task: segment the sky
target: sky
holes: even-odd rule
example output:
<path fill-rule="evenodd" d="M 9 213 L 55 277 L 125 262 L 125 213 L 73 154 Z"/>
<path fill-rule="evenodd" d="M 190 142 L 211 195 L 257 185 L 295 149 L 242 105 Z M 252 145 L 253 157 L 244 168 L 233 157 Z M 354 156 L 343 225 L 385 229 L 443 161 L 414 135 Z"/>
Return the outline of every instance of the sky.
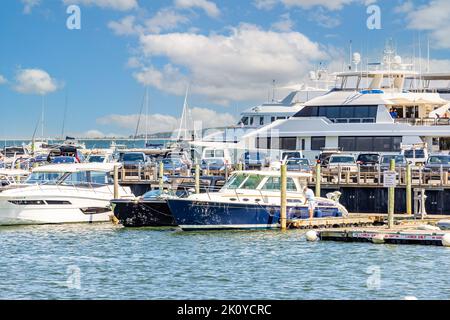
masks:
<path fill-rule="evenodd" d="M 360 53 L 364 62 L 378 62 L 386 42 L 391 39 L 403 60 L 426 58 L 428 42 L 431 54 L 431 71 L 450 71 L 450 25 L 446 22 L 450 13 L 450 0 L 252 0 L 37 0 L 2 0 L 0 6 L 0 138 L 30 138 L 40 123 L 42 104 L 44 108 L 44 137 L 56 137 L 66 134 L 82 137 L 129 136 L 135 132 L 146 87 L 149 95 L 148 133 L 170 131 L 178 127 L 186 91 L 189 86 L 188 102 L 193 120 L 202 122 L 204 128 L 235 124 L 241 111 L 267 101 L 274 79 L 276 84 L 276 98 L 280 99 L 292 88 L 308 82 L 309 72 L 325 65 L 329 72 L 340 71 L 349 62 L 350 42 L 353 50 Z M 145 131 L 145 120 L 141 119 L 140 134 Z M 41 127 L 36 132 L 41 136 Z"/>

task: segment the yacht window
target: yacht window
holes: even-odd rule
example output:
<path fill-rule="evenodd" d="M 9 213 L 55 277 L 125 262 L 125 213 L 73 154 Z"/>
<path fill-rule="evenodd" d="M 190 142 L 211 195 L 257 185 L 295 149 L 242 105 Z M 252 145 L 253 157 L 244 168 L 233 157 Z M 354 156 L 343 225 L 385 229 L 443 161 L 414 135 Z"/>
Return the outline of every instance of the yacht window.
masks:
<path fill-rule="evenodd" d="M 250 125 L 253 125 L 254 123 L 254 117 L 251 117 L 250 120 Z"/>
<path fill-rule="evenodd" d="M 43 183 L 49 184 L 51 183 L 55 183 L 63 177 L 64 173 L 62 172 L 34 172 L 27 178 L 26 183 L 30 184 Z"/>
<path fill-rule="evenodd" d="M 325 117 L 337 123 L 337 119 L 347 119 L 347 121 L 350 119 L 359 119 L 359 121 L 353 120 L 351 122 L 373 122 L 377 115 L 377 106 L 357 105 L 350 106 L 309 106 L 304 108 L 297 113 L 294 117 Z M 345 121 L 341 120 L 338 122 L 342 123 Z"/>
<path fill-rule="evenodd" d="M 273 122 L 277 119 L 276 118 L 272 116 L 271 118 L 271 122 Z"/>
<path fill-rule="evenodd" d="M 282 138 L 280 138 L 280 146 L 282 150 L 296 150 L 297 137 L 284 137 Z"/>
<path fill-rule="evenodd" d="M 280 191 L 281 187 L 281 178 L 279 177 L 270 177 L 266 182 L 262 188 L 262 190 L 279 191 Z M 287 191 L 297 191 L 297 189 L 294 180 L 288 176 L 287 181 Z"/>
<path fill-rule="evenodd" d="M 400 151 L 400 147 L 402 139 L 401 137 L 391 137 L 388 136 L 384 137 L 339 137 L 339 148 L 345 151 L 357 151 L 362 152 L 366 151 L 379 152 L 396 152 Z"/>
<path fill-rule="evenodd" d="M 260 125 L 264 125 L 264 117 L 260 117 L 259 119 L 259 123 Z"/>
<path fill-rule="evenodd" d="M 257 175 L 250 175 L 244 183 L 240 188 L 242 189 L 246 189 L 255 190 L 261 182 L 263 178 L 263 176 Z"/>
<path fill-rule="evenodd" d="M 246 179 L 247 175 L 241 174 L 234 174 L 224 186 L 224 189 L 235 189 L 239 188 L 239 187 L 245 179 Z"/>
<path fill-rule="evenodd" d="M 287 118 L 285 117 L 278 117 L 275 119 L 279 120 L 283 120 Z"/>
<path fill-rule="evenodd" d="M 109 174 L 105 172 L 97 172 L 91 171 L 93 172 L 89 172 L 90 176 L 90 180 L 93 184 L 98 185 L 113 184 L 113 180 L 110 174 Z"/>
<path fill-rule="evenodd" d="M 326 141 L 326 137 L 311 137 L 311 150 L 313 151 L 322 150 L 324 147 L 325 149 Z"/>
<path fill-rule="evenodd" d="M 87 172 L 86 171 L 82 171 L 80 172 L 76 172 L 72 173 L 65 178 L 61 184 L 64 185 L 72 185 L 83 184 L 87 184 L 88 182 Z"/>
<path fill-rule="evenodd" d="M 240 122 L 241 123 L 244 125 L 248 125 L 248 117 L 243 117 Z"/>

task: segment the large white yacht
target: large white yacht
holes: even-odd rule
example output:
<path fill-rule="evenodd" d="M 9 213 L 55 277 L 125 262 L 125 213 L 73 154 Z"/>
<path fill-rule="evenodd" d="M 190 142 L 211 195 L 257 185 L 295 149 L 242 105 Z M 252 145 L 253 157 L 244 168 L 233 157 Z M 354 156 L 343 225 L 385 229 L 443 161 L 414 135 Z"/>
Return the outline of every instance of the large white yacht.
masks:
<path fill-rule="evenodd" d="M 0 193 L 0 225 L 37 224 L 76 223 L 89 222 L 108 222 L 112 216 L 110 200 L 114 198 L 113 180 L 111 174 L 117 164 L 109 163 L 80 163 L 78 164 L 62 164 L 43 166 L 34 169 L 26 182 L 29 186 L 18 189 L 7 190 Z M 120 187 L 119 192 L 120 197 L 133 196 L 129 188 Z"/>
<path fill-rule="evenodd" d="M 423 81 L 431 78 L 416 72 L 401 62 L 401 58 L 389 52 L 384 58 L 384 63 L 373 70 L 353 71 L 338 73 L 339 85 L 326 94 L 306 102 L 304 107 L 289 119 L 276 121 L 269 125 L 249 133 L 243 137 L 242 143 L 247 148 L 302 150 L 305 157 L 313 159 L 325 148 L 338 148 L 346 152 L 367 152 L 398 153 L 404 145 L 426 144 L 429 150 L 435 152 L 449 150 L 450 144 L 450 104 L 440 96 L 438 92 L 420 85 Z M 436 74 L 431 79 L 438 79 Z"/>

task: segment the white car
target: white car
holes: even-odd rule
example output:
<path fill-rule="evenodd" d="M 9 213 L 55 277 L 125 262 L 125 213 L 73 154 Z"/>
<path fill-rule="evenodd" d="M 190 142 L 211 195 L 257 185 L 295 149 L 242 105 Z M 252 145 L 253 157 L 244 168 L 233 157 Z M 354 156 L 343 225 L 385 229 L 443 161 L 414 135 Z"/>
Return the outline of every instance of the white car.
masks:
<path fill-rule="evenodd" d="M 341 172 L 357 172 L 358 168 L 356 160 L 354 155 L 348 154 L 335 154 L 330 157 L 327 167 L 327 168 L 332 170 L 335 171 L 341 170 Z"/>

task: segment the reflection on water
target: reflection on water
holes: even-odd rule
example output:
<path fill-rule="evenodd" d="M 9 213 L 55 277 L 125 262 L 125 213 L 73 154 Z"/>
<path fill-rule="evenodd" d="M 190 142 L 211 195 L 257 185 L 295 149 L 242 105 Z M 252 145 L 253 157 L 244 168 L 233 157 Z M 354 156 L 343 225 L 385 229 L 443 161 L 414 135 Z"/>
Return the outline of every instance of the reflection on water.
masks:
<path fill-rule="evenodd" d="M 325 242 L 307 243 L 301 231 L 291 231 L 283 233 L 277 231 L 231 232 L 183 232 L 176 229 L 128 229 L 109 224 L 7 227 L 0 228 L 0 299 L 180 299 L 401 299 L 406 296 L 415 296 L 420 299 L 449 299 L 450 259 L 450 250 L 440 247 L 355 244 Z"/>

